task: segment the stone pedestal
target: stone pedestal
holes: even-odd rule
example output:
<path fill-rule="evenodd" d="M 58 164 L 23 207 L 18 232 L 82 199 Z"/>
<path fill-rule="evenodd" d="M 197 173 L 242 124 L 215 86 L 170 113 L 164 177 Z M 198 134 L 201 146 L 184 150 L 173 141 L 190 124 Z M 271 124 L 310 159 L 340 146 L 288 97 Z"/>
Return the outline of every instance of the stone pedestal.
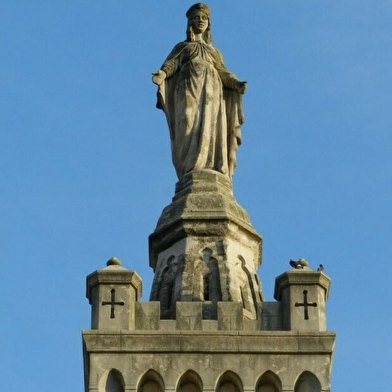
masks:
<path fill-rule="evenodd" d="M 326 316 L 325 307 L 331 280 L 322 272 L 315 271 L 308 269 L 296 269 L 286 272 L 276 278 L 275 291 L 274 295 L 276 300 L 281 301 L 282 313 L 282 325 L 284 330 L 301 331 L 326 331 Z"/>
<path fill-rule="evenodd" d="M 242 303 L 247 318 L 252 319 L 256 318 L 257 306 L 262 300 L 260 285 L 256 272 L 261 263 L 262 239 L 252 226 L 248 214 L 236 201 L 233 195 L 231 181 L 225 176 L 212 170 L 187 173 L 176 185 L 176 192 L 171 204 L 164 209 L 154 232 L 149 238 L 150 256 L 150 266 L 154 269 L 155 275 L 150 300 L 160 301 L 162 318 L 175 318 L 175 302 L 180 301 L 208 301 L 212 303 L 211 317 L 216 318 L 216 305 L 218 301 L 230 301 Z"/>
<path fill-rule="evenodd" d="M 141 297 L 142 291 L 142 283 L 141 279 L 136 272 L 128 270 L 122 267 L 120 262 L 117 258 L 113 258 L 108 261 L 106 268 L 94 272 L 87 277 L 87 284 L 86 295 L 92 307 L 91 318 L 91 328 L 103 330 L 117 330 L 122 329 L 131 330 L 135 329 L 135 308 L 137 300 Z"/>

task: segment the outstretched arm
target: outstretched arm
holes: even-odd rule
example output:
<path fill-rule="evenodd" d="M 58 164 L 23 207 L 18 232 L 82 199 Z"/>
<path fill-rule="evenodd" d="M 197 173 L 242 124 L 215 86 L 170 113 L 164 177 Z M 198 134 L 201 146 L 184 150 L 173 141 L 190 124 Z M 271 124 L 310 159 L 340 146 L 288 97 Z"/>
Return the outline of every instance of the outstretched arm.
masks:
<path fill-rule="evenodd" d="M 237 81 L 237 86 L 236 90 L 241 94 L 244 94 L 246 92 L 247 88 L 247 82 L 245 81 L 239 81 L 238 83 Z"/>
<path fill-rule="evenodd" d="M 165 80 L 167 76 L 166 72 L 162 70 L 159 70 L 152 73 L 153 76 L 152 77 L 153 84 L 154 83 L 158 85 L 159 85 Z"/>
<path fill-rule="evenodd" d="M 183 49 L 184 49 L 187 44 L 183 42 L 176 45 L 165 61 L 160 70 L 156 71 L 152 73 L 153 77 L 152 78 L 153 83 L 160 85 L 165 79 L 169 78 L 177 71 L 179 58 Z"/>

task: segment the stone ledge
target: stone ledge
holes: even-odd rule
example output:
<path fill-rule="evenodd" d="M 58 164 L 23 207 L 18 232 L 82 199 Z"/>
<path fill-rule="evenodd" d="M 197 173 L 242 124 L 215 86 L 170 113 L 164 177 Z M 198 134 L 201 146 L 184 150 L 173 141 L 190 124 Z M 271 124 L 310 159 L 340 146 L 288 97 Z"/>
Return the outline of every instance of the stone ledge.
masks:
<path fill-rule="evenodd" d="M 239 331 L 170 331 L 135 331 L 131 332 L 123 330 L 106 332 L 95 330 L 85 330 L 82 335 L 87 352 L 120 352 L 124 353 L 141 352 L 146 353 L 181 352 L 230 353 L 297 354 L 332 354 L 334 347 L 336 336 L 334 332 L 305 333 L 287 332 L 269 332 L 261 331 L 257 332 Z"/>

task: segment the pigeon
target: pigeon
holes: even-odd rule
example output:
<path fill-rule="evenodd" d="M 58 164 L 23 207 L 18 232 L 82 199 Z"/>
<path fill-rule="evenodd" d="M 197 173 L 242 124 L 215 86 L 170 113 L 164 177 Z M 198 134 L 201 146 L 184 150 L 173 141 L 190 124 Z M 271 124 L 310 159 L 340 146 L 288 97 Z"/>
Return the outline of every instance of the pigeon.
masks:
<path fill-rule="evenodd" d="M 290 260 L 289 265 L 296 269 L 303 269 L 305 267 L 309 267 L 309 265 L 307 261 L 305 259 L 301 258 L 297 261 L 294 260 Z"/>
<path fill-rule="evenodd" d="M 319 266 L 317 270 L 319 272 L 325 271 L 324 270 L 324 266 L 321 264 L 319 264 Z"/>

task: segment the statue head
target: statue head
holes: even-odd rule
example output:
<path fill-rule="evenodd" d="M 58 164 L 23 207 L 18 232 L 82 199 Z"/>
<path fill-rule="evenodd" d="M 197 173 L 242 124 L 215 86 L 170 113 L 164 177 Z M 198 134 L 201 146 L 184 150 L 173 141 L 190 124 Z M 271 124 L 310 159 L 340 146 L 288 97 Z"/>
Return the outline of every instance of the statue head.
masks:
<path fill-rule="evenodd" d="M 194 21 L 194 18 L 198 16 L 202 16 L 207 19 L 208 24 L 205 30 L 202 34 L 203 40 L 207 43 L 211 43 L 212 40 L 211 35 L 211 28 L 210 17 L 211 13 L 210 8 L 205 4 L 201 3 L 197 3 L 192 5 L 186 13 L 186 17 L 188 18 L 187 29 L 187 41 L 194 41 L 194 37 L 195 33 L 193 25 Z"/>
<path fill-rule="evenodd" d="M 186 17 L 189 19 L 195 12 L 199 12 L 200 11 L 206 14 L 207 17 L 210 18 L 211 12 L 210 8 L 205 4 L 201 3 L 196 3 L 190 7 L 186 13 Z"/>

